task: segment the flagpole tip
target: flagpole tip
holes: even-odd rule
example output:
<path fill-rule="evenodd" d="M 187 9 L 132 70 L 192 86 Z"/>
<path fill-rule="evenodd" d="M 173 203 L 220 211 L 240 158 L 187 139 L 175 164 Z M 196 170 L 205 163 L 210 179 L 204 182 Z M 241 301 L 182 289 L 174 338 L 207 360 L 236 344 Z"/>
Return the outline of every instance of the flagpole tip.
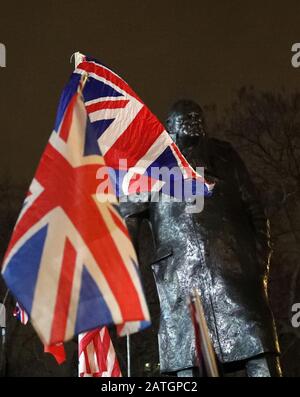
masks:
<path fill-rule="evenodd" d="M 72 53 L 70 57 L 70 63 L 73 63 L 74 60 L 74 68 L 76 68 L 82 61 L 83 63 L 84 57 L 83 53 L 82 55 L 79 51 Z"/>

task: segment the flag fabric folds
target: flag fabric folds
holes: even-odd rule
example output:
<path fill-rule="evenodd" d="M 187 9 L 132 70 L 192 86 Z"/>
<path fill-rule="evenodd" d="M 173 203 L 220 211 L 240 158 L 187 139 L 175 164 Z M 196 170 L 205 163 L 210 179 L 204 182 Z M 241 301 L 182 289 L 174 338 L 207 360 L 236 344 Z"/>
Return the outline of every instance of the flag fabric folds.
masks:
<path fill-rule="evenodd" d="M 213 186 L 208 183 L 190 167 L 162 125 L 124 80 L 112 71 L 98 62 L 83 55 L 63 92 L 58 109 L 54 130 L 43 154 L 15 227 L 3 262 L 2 273 L 8 287 L 27 312 L 34 327 L 45 345 L 51 345 L 71 339 L 74 335 L 110 324 L 115 324 L 125 333 L 136 332 L 149 324 L 149 314 L 139 275 L 137 258 L 124 222 L 119 213 L 115 193 L 119 196 L 135 193 L 134 184 L 136 174 L 143 178 L 146 191 L 159 191 L 167 183 L 163 178 L 152 176 L 151 169 L 164 167 L 170 169 L 177 166 L 179 172 L 175 179 L 183 181 L 191 179 L 201 185 L 203 194 L 209 195 Z M 99 189 L 99 181 L 107 169 L 115 171 L 115 176 L 121 175 L 121 182 L 112 187 L 114 178 L 110 176 L 106 181 L 108 189 Z"/>
<path fill-rule="evenodd" d="M 78 342 L 79 366 L 79 377 L 122 377 L 119 365 L 111 339 L 107 327 L 102 327 L 101 329 L 97 329 L 78 335 Z"/>
<path fill-rule="evenodd" d="M 98 61 L 78 53 L 77 59 L 81 60 L 71 77 L 71 81 L 75 82 L 79 80 L 81 75 L 88 74 L 88 80 L 83 91 L 86 108 L 93 128 L 89 131 L 84 151 L 95 154 L 101 151 L 107 166 L 113 171 L 116 179 L 114 184 L 115 192 L 119 197 L 143 191 L 160 191 L 175 197 L 177 189 L 172 184 L 167 175 L 160 175 L 161 170 L 173 170 L 175 179 L 178 187 L 187 185 L 187 181 L 194 181 L 190 194 L 196 194 L 210 195 L 214 185 L 205 181 L 204 177 L 196 173 L 183 156 L 174 142 L 160 122 L 125 81 L 118 75 Z M 189 197 L 189 190 L 185 189 L 184 197 Z"/>
<path fill-rule="evenodd" d="M 51 345 L 71 339 L 75 334 L 107 324 L 121 324 L 133 322 L 134 327 L 149 324 L 149 315 L 139 276 L 136 255 L 123 220 L 120 216 L 117 205 L 109 201 L 99 202 L 96 198 L 97 183 L 96 174 L 105 164 L 100 151 L 94 153 L 84 150 L 87 144 L 90 124 L 84 104 L 81 98 L 81 85 L 79 80 L 75 84 L 71 81 L 64 90 L 58 110 L 59 121 L 46 147 L 13 232 L 4 260 L 2 273 L 7 285 L 30 317 L 31 322 L 45 345 Z M 128 325 L 126 332 L 134 331 Z"/>

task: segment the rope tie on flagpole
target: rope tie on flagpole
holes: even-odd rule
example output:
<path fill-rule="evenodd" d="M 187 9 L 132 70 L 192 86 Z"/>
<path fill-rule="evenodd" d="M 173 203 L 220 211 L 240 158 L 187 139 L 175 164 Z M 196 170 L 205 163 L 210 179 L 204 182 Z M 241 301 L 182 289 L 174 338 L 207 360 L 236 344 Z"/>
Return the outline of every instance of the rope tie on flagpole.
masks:
<path fill-rule="evenodd" d="M 71 54 L 70 59 L 70 63 L 72 63 L 75 58 L 75 56 L 76 52 L 75 52 Z"/>
<path fill-rule="evenodd" d="M 84 74 L 82 74 L 79 85 L 78 89 L 78 93 L 82 96 L 82 93 L 85 86 L 88 80 L 89 75 L 88 74 L 86 71 Z"/>

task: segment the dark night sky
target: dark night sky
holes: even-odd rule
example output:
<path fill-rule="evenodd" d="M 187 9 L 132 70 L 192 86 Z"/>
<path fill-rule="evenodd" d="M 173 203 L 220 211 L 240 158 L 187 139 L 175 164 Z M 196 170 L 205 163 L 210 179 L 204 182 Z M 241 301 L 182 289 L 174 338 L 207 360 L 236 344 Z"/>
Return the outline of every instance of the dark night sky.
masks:
<path fill-rule="evenodd" d="M 95 57 L 112 68 L 128 81 L 154 113 L 162 119 L 173 100 L 189 96 L 203 104 L 216 103 L 220 108 L 229 103 L 235 90 L 242 85 L 252 84 L 261 89 L 279 90 L 282 86 L 291 91 L 300 87 L 300 69 L 295 69 L 290 65 L 292 43 L 300 42 L 300 0 L 279 2 L 269 1 L 242 1 L 161 0 L 85 1 L 44 1 L 40 2 L 2 2 L 0 12 L 0 41 L 7 46 L 7 68 L 0 68 L 0 103 L 1 137 L 0 165 L 2 173 L 7 173 L 17 181 L 30 181 L 53 126 L 59 95 L 72 70 L 69 60 L 71 53 L 77 50 Z"/>

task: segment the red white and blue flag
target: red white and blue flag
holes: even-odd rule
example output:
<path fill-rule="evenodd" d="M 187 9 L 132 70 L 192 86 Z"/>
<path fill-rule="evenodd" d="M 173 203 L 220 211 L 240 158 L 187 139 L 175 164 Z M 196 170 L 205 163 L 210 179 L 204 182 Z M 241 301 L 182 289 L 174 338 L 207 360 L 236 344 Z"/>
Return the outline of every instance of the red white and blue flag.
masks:
<path fill-rule="evenodd" d="M 23 324 L 26 325 L 29 319 L 28 315 L 18 302 L 17 302 L 13 312 L 13 316 L 19 321 Z"/>
<path fill-rule="evenodd" d="M 149 315 L 139 276 L 136 254 L 129 237 L 127 229 L 115 203 L 108 201 L 103 202 L 103 195 L 111 199 L 112 190 L 98 194 L 99 172 L 109 167 L 115 171 L 125 173 L 128 183 L 115 189 L 119 195 L 131 193 L 135 173 L 144 176 L 148 190 L 157 192 L 165 182 L 148 176 L 148 171 L 155 167 L 180 168 L 180 178 L 197 180 L 203 187 L 204 194 L 209 194 L 211 186 L 190 167 L 159 121 L 142 102 L 128 84 L 108 68 L 89 58 L 82 56 L 82 61 L 75 70 L 61 97 L 54 130 L 44 152 L 20 214 L 4 259 L 2 274 L 8 286 L 28 314 L 33 325 L 44 343 L 50 345 L 71 339 L 76 334 L 108 324 L 118 324 L 124 333 L 135 332 L 149 323 Z M 81 86 L 86 75 L 85 86 Z M 127 163 L 120 166 L 120 160 Z"/>
<path fill-rule="evenodd" d="M 103 65 L 98 61 L 77 53 L 78 64 L 71 78 L 75 87 L 82 75 L 88 74 L 88 80 L 85 86 L 83 93 L 86 108 L 93 128 L 88 133 L 85 148 L 86 153 L 95 154 L 102 153 L 107 167 L 114 171 L 114 191 L 118 197 L 142 191 L 161 192 L 172 196 L 176 196 L 177 187 L 191 186 L 190 190 L 186 188 L 182 197 L 186 198 L 190 195 L 210 195 L 214 185 L 206 182 L 204 178 L 195 172 L 183 156 L 162 124 L 124 80 L 111 70 Z M 170 179 L 155 173 L 163 169 L 173 170 L 176 188 Z M 193 180 L 193 185 L 187 185 Z"/>
<path fill-rule="evenodd" d="M 119 214 L 117 206 L 109 201 L 99 202 L 96 198 L 97 182 L 96 175 L 98 170 L 105 165 L 100 150 L 96 153 L 86 150 L 90 128 L 90 122 L 78 88 L 80 84 L 71 81 L 63 93 L 58 111 L 57 125 L 44 152 L 13 232 L 9 246 L 4 259 L 2 274 L 8 286 L 29 316 L 32 324 L 45 345 L 50 345 L 71 339 L 75 334 L 107 324 L 128 324 L 124 332 L 133 332 L 149 322 L 149 315 L 139 276 L 136 255 L 123 220 Z"/>

